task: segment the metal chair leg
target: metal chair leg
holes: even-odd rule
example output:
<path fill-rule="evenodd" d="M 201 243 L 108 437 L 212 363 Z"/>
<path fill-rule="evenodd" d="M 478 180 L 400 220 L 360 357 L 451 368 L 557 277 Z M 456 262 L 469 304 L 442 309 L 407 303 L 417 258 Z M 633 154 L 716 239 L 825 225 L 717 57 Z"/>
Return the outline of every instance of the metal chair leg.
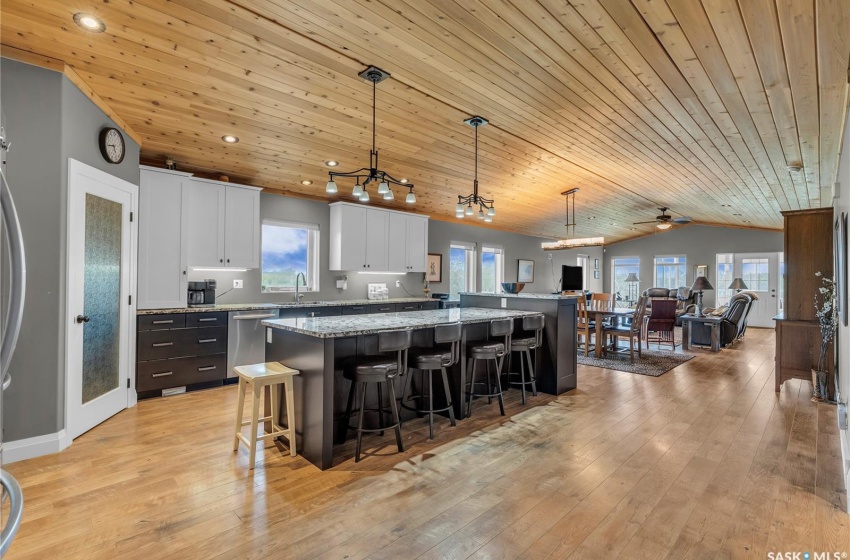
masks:
<path fill-rule="evenodd" d="M 532 359 L 531 351 L 527 351 L 526 354 L 530 376 L 532 390 L 532 394 L 536 397 L 538 393 L 536 385 L 536 375 Z M 535 358 L 537 351 L 535 348 Z"/>
<path fill-rule="evenodd" d="M 501 384 L 501 360 L 493 360 L 496 367 L 496 373 L 495 377 L 496 381 L 496 386 L 498 393 L 498 399 L 500 410 L 501 415 L 505 417 L 505 410 L 504 403 L 503 392 Z"/>
<path fill-rule="evenodd" d="M 470 359 L 469 364 L 467 370 L 470 371 L 471 369 L 471 378 L 469 387 L 468 392 L 468 402 L 466 416 L 467 418 L 471 417 L 471 409 L 473 398 L 474 389 L 476 374 L 477 364 L 477 360 Z"/>
<path fill-rule="evenodd" d="M 362 384 L 360 398 L 360 409 L 358 421 L 358 425 L 355 455 L 355 462 L 359 462 L 360 458 L 363 429 L 363 423 L 365 407 L 366 388 L 367 388 L 366 384 Z"/>
<path fill-rule="evenodd" d="M 429 377 L 428 382 L 428 392 L 429 412 L 429 439 L 434 439 L 434 423 L 433 400 L 433 370 L 428 370 Z"/>
<path fill-rule="evenodd" d="M 376 383 L 377 389 L 378 400 L 379 418 L 379 427 L 384 429 L 384 408 L 383 393 L 381 383 Z M 379 432 L 380 437 L 381 436 L 385 435 L 383 430 Z"/>
<path fill-rule="evenodd" d="M 456 426 L 456 421 L 453 408 L 453 400 L 451 396 L 450 388 L 447 376 L 447 372 L 445 368 L 441 368 L 441 373 L 445 392 L 448 406 L 448 412 L 451 426 Z"/>
<path fill-rule="evenodd" d="M 526 391 L 525 386 L 526 378 L 525 373 L 524 352 L 519 352 L 520 356 L 520 370 L 521 379 L 520 383 L 521 389 L 521 400 L 522 404 L 526 404 Z"/>
<path fill-rule="evenodd" d="M 403 452 L 404 450 L 401 432 L 400 420 L 395 395 L 395 391 L 393 383 L 393 379 L 388 379 L 387 381 L 389 397 L 390 397 L 390 406 L 393 419 L 398 451 Z"/>

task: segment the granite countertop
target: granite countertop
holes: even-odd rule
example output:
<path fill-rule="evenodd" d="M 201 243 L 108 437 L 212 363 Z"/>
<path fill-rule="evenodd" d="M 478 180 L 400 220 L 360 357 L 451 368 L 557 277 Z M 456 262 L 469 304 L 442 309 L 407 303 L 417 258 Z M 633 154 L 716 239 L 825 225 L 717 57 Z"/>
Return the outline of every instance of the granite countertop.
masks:
<path fill-rule="evenodd" d="M 407 298 L 392 298 L 384 300 L 355 299 L 349 300 L 307 301 L 300 303 L 290 302 L 242 304 L 219 304 L 209 307 L 176 308 L 162 309 L 143 309 L 137 310 L 137 315 L 169 314 L 178 313 L 197 313 L 223 311 L 241 311 L 271 309 L 292 308 L 329 307 L 338 306 L 397 303 L 412 303 L 435 302 L 439 300 L 421 297 L 409 297 Z"/>
<path fill-rule="evenodd" d="M 575 298 L 576 296 L 572 295 L 568 295 L 544 293 L 522 293 L 514 294 L 504 293 L 496 294 L 492 293 L 470 292 L 460 292 L 461 296 L 465 295 L 470 296 L 484 296 L 504 298 L 516 298 L 539 299 L 560 299 Z"/>
<path fill-rule="evenodd" d="M 459 322 L 464 324 L 489 322 L 494 319 L 511 318 L 540 315 L 539 312 L 513 310 L 474 308 L 467 308 L 417 311 L 397 313 L 358 315 L 335 317 L 306 318 L 267 320 L 262 322 L 264 326 L 298 333 L 319 338 L 334 338 L 373 334 L 389 331 L 427 329 L 443 324 Z"/>

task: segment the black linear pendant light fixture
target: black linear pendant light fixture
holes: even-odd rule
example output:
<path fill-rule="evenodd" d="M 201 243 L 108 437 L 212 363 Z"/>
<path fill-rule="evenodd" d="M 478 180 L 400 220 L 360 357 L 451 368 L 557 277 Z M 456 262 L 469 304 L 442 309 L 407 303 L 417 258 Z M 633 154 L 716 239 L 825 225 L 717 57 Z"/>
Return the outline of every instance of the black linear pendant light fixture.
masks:
<path fill-rule="evenodd" d="M 356 183 L 351 194 L 362 202 L 368 202 L 370 198 L 367 188 L 370 183 L 377 183 L 377 193 L 385 200 L 394 200 L 394 195 L 390 185 L 397 185 L 409 189 L 405 199 L 405 203 L 412 204 L 417 201 L 413 189 L 414 185 L 405 179 L 396 179 L 384 171 L 379 169 L 378 162 L 378 151 L 376 145 L 376 88 L 377 84 L 390 77 L 390 74 L 374 66 L 370 66 L 358 74 L 361 78 L 372 82 L 373 88 L 372 119 L 372 148 L 370 152 L 370 166 L 347 172 L 341 172 L 333 171 L 329 172 L 329 180 L 326 186 L 326 193 L 335 194 L 339 191 L 334 178 L 343 177 L 355 178 Z"/>
<path fill-rule="evenodd" d="M 488 124 L 487 120 L 479 116 L 475 116 L 465 120 L 463 122 L 475 129 L 475 167 L 473 189 L 473 193 L 466 196 L 458 195 L 458 202 L 456 208 L 456 218 L 462 218 L 465 216 L 471 216 L 475 213 L 474 206 L 478 205 L 478 218 L 487 222 L 492 222 L 492 219 L 495 215 L 494 200 L 484 198 L 478 194 L 479 183 L 478 182 L 478 127 Z"/>

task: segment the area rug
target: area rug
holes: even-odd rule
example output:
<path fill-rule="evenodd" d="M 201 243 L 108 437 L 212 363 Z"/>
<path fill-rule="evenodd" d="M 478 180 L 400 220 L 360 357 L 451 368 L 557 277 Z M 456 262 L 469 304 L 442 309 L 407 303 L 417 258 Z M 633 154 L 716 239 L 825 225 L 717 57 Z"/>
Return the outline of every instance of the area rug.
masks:
<path fill-rule="evenodd" d="M 584 365 L 657 377 L 695 357 L 694 355 L 674 353 L 668 351 L 648 350 L 644 349 L 640 358 L 635 354 L 635 363 L 630 363 L 628 352 L 620 353 L 608 353 L 605 358 L 597 358 L 591 354 L 586 358 L 580 350 L 578 357 L 578 363 Z"/>

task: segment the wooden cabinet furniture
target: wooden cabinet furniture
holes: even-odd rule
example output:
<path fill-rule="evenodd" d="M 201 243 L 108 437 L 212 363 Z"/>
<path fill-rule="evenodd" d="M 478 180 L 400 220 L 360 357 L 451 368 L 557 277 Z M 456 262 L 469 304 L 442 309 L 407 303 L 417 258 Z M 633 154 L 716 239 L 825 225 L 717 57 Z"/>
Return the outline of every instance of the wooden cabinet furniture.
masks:
<path fill-rule="evenodd" d="M 137 319 L 137 356 L 136 389 L 140 397 L 155 396 L 162 390 L 185 386 L 219 384 L 226 378 L 228 321 L 227 312 L 198 312 L 149 315 L 140 315 Z"/>
<path fill-rule="evenodd" d="M 142 309 L 173 308 L 187 307 L 188 233 L 188 192 L 191 181 L 191 174 L 142 166 L 140 175 L 139 206 L 138 295 L 137 308 Z"/>
<path fill-rule="evenodd" d="M 424 216 L 345 203 L 330 204 L 330 248 L 329 261 L 330 269 L 336 271 L 407 272 L 426 272 L 428 219 Z"/>
<path fill-rule="evenodd" d="M 722 317 L 700 317 L 696 315 L 685 314 L 680 317 L 682 324 L 682 350 L 689 350 L 692 343 L 691 338 L 691 322 L 707 324 L 710 328 L 710 348 L 711 352 L 720 352 L 720 329 Z"/>
<path fill-rule="evenodd" d="M 817 366 L 820 343 L 820 331 L 815 315 L 814 298 L 822 284 L 817 272 L 831 278 L 833 274 L 833 208 L 818 209 L 782 212 L 785 220 L 784 231 L 784 245 L 785 277 L 783 293 L 783 313 L 776 317 L 776 351 L 775 390 L 779 393 L 782 382 L 789 379 L 811 380 L 811 369 Z M 832 377 L 833 369 L 833 354 L 830 350 L 827 354 L 827 369 Z M 827 384 L 831 389 L 833 385 L 831 378 Z"/>
<path fill-rule="evenodd" d="M 202 267 L 260 268 L 260 193 L 261 189 L 211 180 L 194 178 L 189 187 L 189 242 L 189 266 Z"/>

